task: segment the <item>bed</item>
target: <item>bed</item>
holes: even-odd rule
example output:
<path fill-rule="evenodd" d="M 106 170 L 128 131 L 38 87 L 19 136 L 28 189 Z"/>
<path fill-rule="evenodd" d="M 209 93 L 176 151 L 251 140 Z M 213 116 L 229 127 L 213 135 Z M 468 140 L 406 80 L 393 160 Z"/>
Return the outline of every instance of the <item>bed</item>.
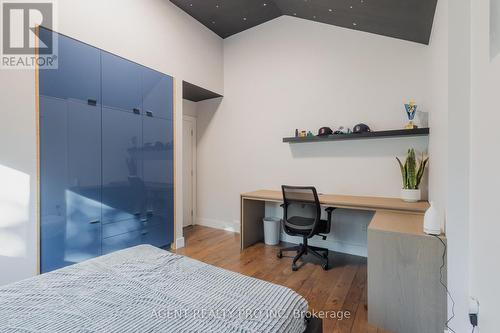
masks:
<path fill-rule="evenodd" d="M 0 288 L 0 332 L 208 332 L 270 332 L 299 333 L 315 331 L 305 317 L 308 305 L 305 299 L 288 288 L 215 267 L 195 260 L 147 245 L 142 245 L 106 255 L 12 284 Z"/>

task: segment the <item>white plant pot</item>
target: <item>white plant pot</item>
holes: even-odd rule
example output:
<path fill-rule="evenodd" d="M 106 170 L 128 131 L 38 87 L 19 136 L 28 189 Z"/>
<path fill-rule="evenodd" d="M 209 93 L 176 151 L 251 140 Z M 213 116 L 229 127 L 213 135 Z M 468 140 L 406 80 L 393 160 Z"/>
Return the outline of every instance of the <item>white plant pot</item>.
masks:
<path fill-rule="evenodd" d="M 401 199 L 407 202 L 417 202 L 421 200 L 421 193 L 420 189 L 401 189 Z"/>

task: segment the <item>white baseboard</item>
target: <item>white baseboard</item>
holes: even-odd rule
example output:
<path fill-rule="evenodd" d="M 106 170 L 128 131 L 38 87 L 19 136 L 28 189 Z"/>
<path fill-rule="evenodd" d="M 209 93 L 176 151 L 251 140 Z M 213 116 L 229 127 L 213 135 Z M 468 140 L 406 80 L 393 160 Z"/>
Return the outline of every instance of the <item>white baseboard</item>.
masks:
<path fill-rule="evenodd" d="M 202 218 L 197 218 L 196 220 L 196 224 L 198 225 L 219 229 L 239 233 L 240 231 L 240 226 L 239 221 L 231 222 L 224 221 L 212 219 Z"/>
<path fill-rule="evenodd" d="M 179 249 L 184 247 L 185 245 L 185 241 L 184 237 L 180 237 L 176 239 L 176 249 Z"/>

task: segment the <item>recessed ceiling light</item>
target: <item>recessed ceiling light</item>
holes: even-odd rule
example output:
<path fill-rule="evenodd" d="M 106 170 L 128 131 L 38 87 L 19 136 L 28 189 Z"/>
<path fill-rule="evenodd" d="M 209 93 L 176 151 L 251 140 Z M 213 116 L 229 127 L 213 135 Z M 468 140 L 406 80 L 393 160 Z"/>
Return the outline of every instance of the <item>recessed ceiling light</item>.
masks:
<path fill-rule="evenodd" d="M 316 19 L 316 16 L 313 16 L 313 19 Z"/>
<path fill-rule="evenodd" d="M 353 6 L 350 6 L 350 9 L 353 9 Z"/>
<path fill-rule="evenodd" d="M 245 21 L 248 19 L 245 17 L 242 19 Z"/>
<path fill-rule="evenodd" d="M 355 22 L 353 22 L 353 26 L 357 26 L 357 23 Z"/>
<path fill-rule="evenodd" d="M 295 16 L 298 14 L 294 13 L 292 14 Z"/>
<path fill-rule="evenodd" d="M 219 8 L 219 5 L 217 3 L 216 8 Z"/>
<path fill-rule="evenodd" d="M 334 10 L 330 9 L 329 8 L 329 12 L 332 12 Z"/>
<path fill-rule="evenodd" d="M 192 7 L 194 5 L 192 3 L 188 6 Z"/>
<path fill-rule="evenodd" d="M 267 3 L 264 3 L 263 6 L 267 6 Z"/>

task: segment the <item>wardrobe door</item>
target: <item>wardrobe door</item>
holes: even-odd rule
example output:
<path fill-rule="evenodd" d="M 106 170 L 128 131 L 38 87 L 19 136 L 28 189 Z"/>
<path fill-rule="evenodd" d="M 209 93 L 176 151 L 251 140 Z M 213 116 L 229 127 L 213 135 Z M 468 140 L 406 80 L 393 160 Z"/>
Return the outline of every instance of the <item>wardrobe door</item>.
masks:
<path fill-rule="evenodd" d="M 102 205 L 103 223 L 109 223 L 132 219 L 138 219 L 145 210 L 145 188 L 142 170 L 142 120 L 140 115 L 103 107 L 102 118 L 102 133 L 103 137 L 102 148 Z"/>
<path fill-rule="evenodd" d="M 172 121 L 147 116 L 143 118 L 143 137 L 144 141 L 143 148 L 144 181 L 147 195 L 146 206 L 146 212 L 147 220 L 143 234 L 144 242 L 157 246 L 168 246 L 173 240 L 173 205 L 174 201 L 173 192 L 173 134 Z"/>
<path fill-rule="evenodd" d="M 74 263 L 98 256 L 101 252 L 101 205 L 100 201 L 101 193 L 101 111 L 99 107 L 77 101 L 46 96 L 40 96 L 40 103 L 41 205 L 41 272 L 47 272 Z"/>
<path fill-rule="evenodd" d="M 101 255 L 101 122 L 101 106 L 93 106 L 79 102 L 69 101 L 68 106 L 68 184 L 66 192 L 67 221 L 66 232 L 66 259 L 72 262 L 78 262 Z"/>
<path fill-rule="evenodd" d="M 73 99 L 92 104 L 100 104 L 100 77 L 101 73 L 100 64 L 100 50 L 63 35 L 58 34 L 44 28 L 40 28 L 40 38 L 42 42 L 48 40 L 52 37 L 57 38 L 58 50 L 58 68 L 53 70 L 40 70 L 40 95 L 56 97 L 66 99 Z"/>
<path fill-rule="evenodd" d="M 67 104 L 65 100 L 44 96 L 40 96 L 40 191 L 41 195 L 40 212 L 41 272 L 44 273 L 71 264 L 65 261 L 66 233 L 66 220 L 67 216 L 66 201 L 66 192 L 68 181 L 67 152 Z"/>
<path fill-rule="evenodd" d="M 144 112 L 149 116 L 154 116 L 152 117 L 173 120 L 173 78 L 169 76 L 143 66 L 142 73 L 143 79 L 143 104 Z"/>
<path fill-rule="evenodd" d="M 59 49 L 58 62 L 58 69 L 39 71 L 40 146 L 40 183 L 41 199 L 40 210 L 41 272 L 47 272 L 77 262 L 100 255 L 101 251 L 101 229 L 100 225 L 101 215 L 101 145 L 100 50 L 48 30 L 41 28 L 40 34 L 43 41 L 53 35 L 58 38 Z"/>
<path fill-rule="evenodd" d="M 142 81 L 141 66 L 125 59 L 103 51 L 101 52 L 102 70 L 102 90 L 103 106 L 107 108 L 133 113 L 138 113 L 142 112 Z"/>

